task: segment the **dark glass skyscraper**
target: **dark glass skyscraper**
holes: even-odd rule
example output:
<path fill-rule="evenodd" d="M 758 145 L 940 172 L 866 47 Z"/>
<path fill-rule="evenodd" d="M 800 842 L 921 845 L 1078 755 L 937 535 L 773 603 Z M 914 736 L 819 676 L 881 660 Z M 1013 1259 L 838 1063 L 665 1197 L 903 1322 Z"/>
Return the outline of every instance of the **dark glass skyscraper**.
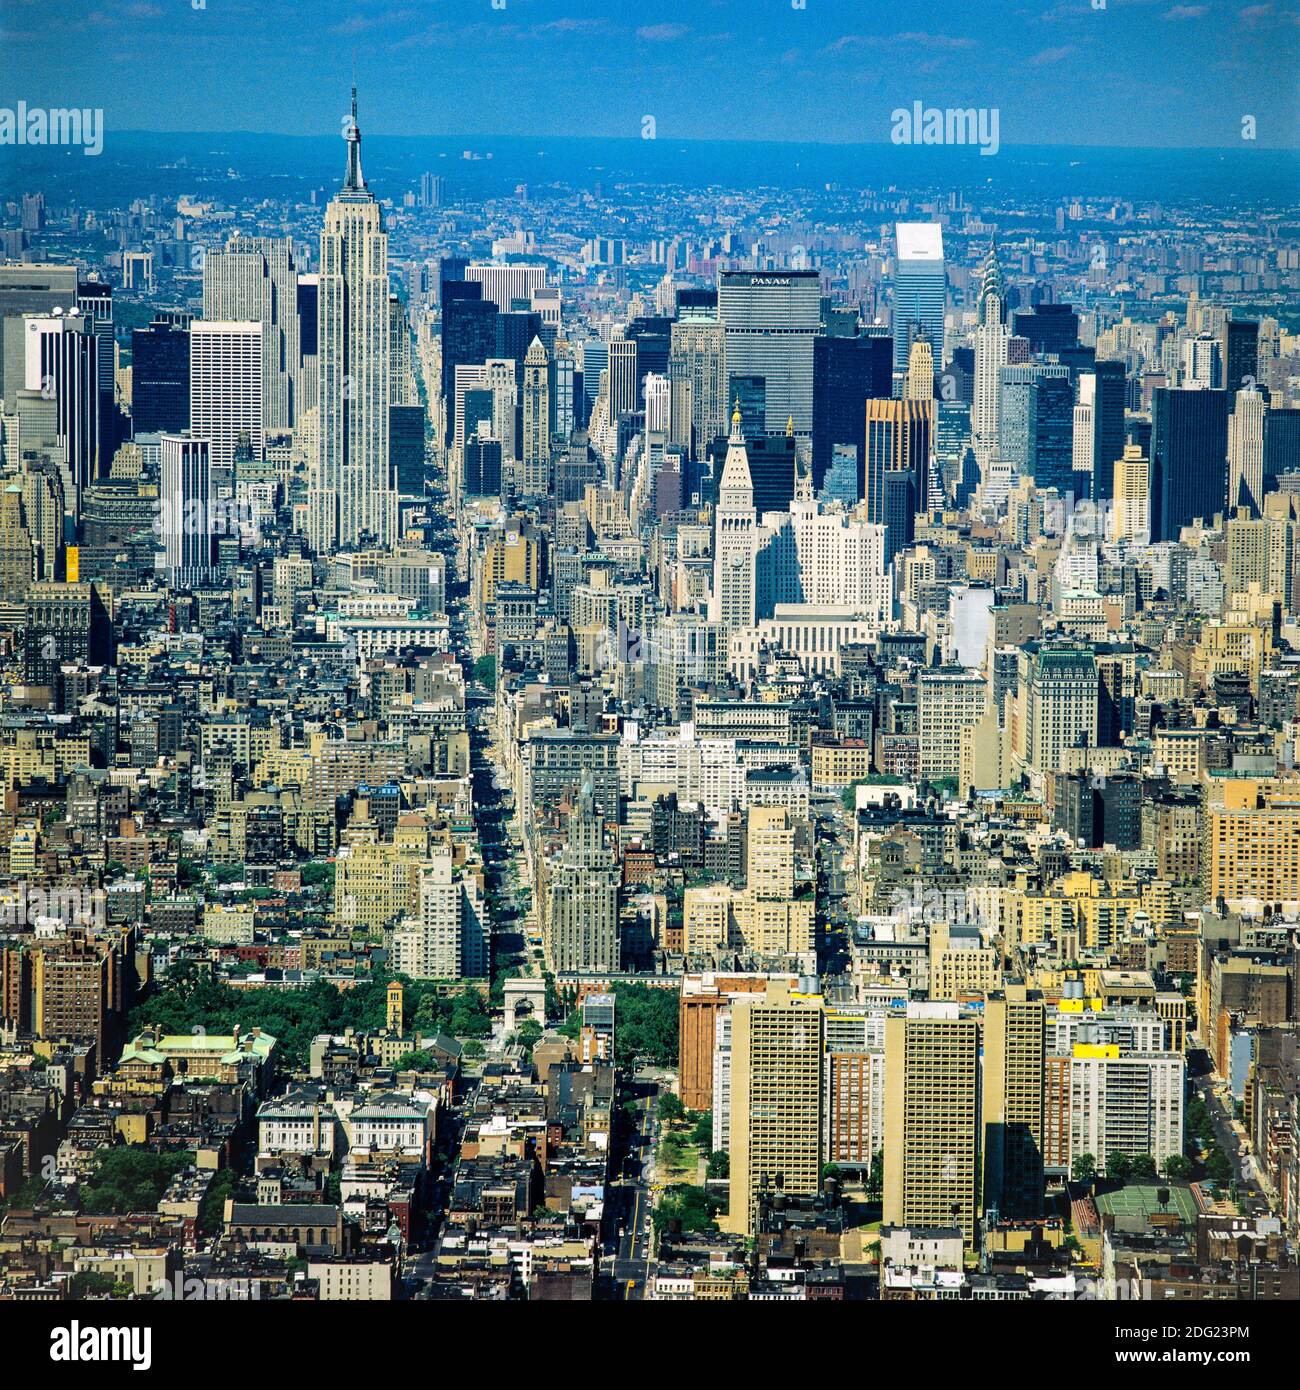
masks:
<path fill-rule="evenodd" d="M 833 458 L 835 444 L 854 447 L 860 472 L 865 442 L 865 399 L 890 397 L 892 389 L 892 340 L 883 334 L 818 337 L 814 342 L 814 372 L 812 442 L 812 469 L 814 488 L 821 489 Z"/>
<path fill-rule="evenodd" d="M 77 308 L 89 317 L 97 341 L 99 397 L 99 423 L 101 456 L 107 465 L 124 435 L 124 425 L 115 404 L 115 370 L 114 347 L 115 337 L 112 287 L 103 281 L 92 280 L 78 282 Z"/>
<path fill-rule="evenodd" d="M 188 328 L 154 321 L 148 327 L 132 330 L 132 397 L 133 433 L 137 435 L 156 432 L 179 433 L 188 430 L 190 423 L 190 336 Z"/>
<path fill-rule="evenodd" d="M 297 404 L 300 412 L 318 407 L 318 344 L 319 292 L 318 275 L 299 275 L 296 287 L 297 310 L 299 323 L 299 395 Z"/>
<path fill-rule="evenodd" d="M 973 347 L 959 346 L 954 348 L 940 380 L 939 392 L 940 398 L 962 403 L 969 409 L 973 405 L 975 376 L 974 351 Z"/>
<path fill-rule="evenodd" d="M 532 342 L 542 331 L 541 314 L 529 311 L 513 311 L 497 314 L 495 322 L 495 345 L 490 356 L 514 362 L 516 391 L 515 420 L 515 436 L 518 441 L 523 439 L 524 363 Z"/>
<path fill-rule="evenodd" d="M 1001 404 L 999 422 L 999 457 L 1013 465 L 1018 473 L 1032 477 L 1039 488 L 1056 487 L 1064 494 L 1073 488 L 1073 388 L 1068 368 L 1059 364 L 1041 364 L 1004 367 L 1000 374 Z"/>
<path fill-rule="evenodd" d="M 634 318 L 628 326 L 626 337 L 637 343 L 638 397 L 638 407 L 644 403 L 644 386 L 646 376 L 651 373 L 667 377 L 671 342 L 671 318 L 656 316 Z"/>
<path fill-rule="evenodd" d="M 478 428 L 481 422 L 486 422 L 488 434 L 491 434 L 495 419 L 494 394 L 492 388 L 470 388 L 465 391 L 463 401 L 463 436 L 467 442 L 478 433 Z"/>
<path fill-rule="evenodd" d="M 475 496 L 499 496 L 501 489 L 502 453 L 500 442 L 489 437 L 467 437 L 464 447 L 463 485 L 465 494 Z"/>
<path fill-rule="evenodd" d="M 1288 410 L 1267 410 L 1264 414 L 1264 492 L 1274 492 L 1283 473 L 1300 473 L 1300 409 L 1293 408 Z"/>
<path fill-rule="evenodd" d="M 1072 380 L 1076 382 L 1081 372 L 1093 372 L 1095 364 L 1095 347 L 1076 344 L 1057 349 L 1053 354 L 1061 365 L 1067 366 L 1070 370 Z"/>
<path fill-rule="evenodd" d="M 439 304 L 444 302 L 444 287 L 450 282 L 465 282 L 465 273 L 469 264 L 469 258 L 462 256 L 440 257 L 439 266 Z"/>
<path fill-rule="evenodd" d="M 1123 361 L 1103 360 L 1095 363 L 1094 370 L 1096 381 L 1093 411 L 1093 462 L 1094 496 L 1098 499 L 1110 498 L 1113 490 L 1113 472 L 1115 462 L 1122 457 L 1125 443 L 1125 420 L 1126 370 Z"/>
<path fill-rule="evenodd" d="M 493 355 L 498 358 L 515 361 L 517 387 L 522 389 L 524 360 L 534 338 L 539 336 L 542 326 L 540 313 L 514 311 L 497 314 L 495 331 L 496 337 Z"/>
<path fill-rule="evenodd" d="M 1276 489 L 1278 479 L 1282 474 L 1300 472 L 1300 408 L 1269 409 L 1264 416 L 1263 437 L 1263 469 L 1265 493 Z"/>
<path fill-rule="evenodd" d="M 424 408 L 420 405 L 393 404 L 389 408 L 389 426 L 390 452 L 398 492 L 407 496 L 422 496 L 424 489 Z"/>
<path fill-rule="evenodd" d="M 766 382 L 763 376 L 737 375 L 729 376 L 729 394 L 732 404 L 738 405 L 741 415 L 741 429 L 746 440 L 752 441 L 762 438 L 766 432 L 765 426 L 766 404 Z"/>
<path fill-rule="evenodd" d="M 1055 487 L 1063 493 L 1070 491 L 1073 485 L 1073 417 L 1074 391 L 1068 368 L 1061 366 L 1048 366 L 1040 369 L 1036 384 L 1031 439 L 1032 443 L 1031 464 L 1036 485 L 1040 488 Z"/>
<path fill-rule="evenodd" d="M 1152 401 L 1151 505 L 1152 511 L 1152 537 L 1154 541 L 1177 540 L 1180 528 L 1200 518 L 1207 521 L 1225 508 L 1227 481 L 1227 445 L 1228 393 L 1214 390 L 1156 388 Z"/>
<path fill-rule="evenodd" d="M 915 517 L 920 505 L 920 487 L 917 473 L 909 469 L 888 471 L 883 476 L 883 518 L 885 529 L 885 566 L 890 566 L 895 556 L 912 544 L 915 537 Z"/>
<path fill-rule="evenodd" d="M 697 318 L 712 319 L 716 317 L 718 297 L 716 288 L 683 286 L 676 291 L 676 301 L 678 318 L 682 320 Z"/>
<path fill-rule="evenodd" d="M 478 282 L 447 280 L 442 283 L 442 317 L 443 385 L 444 399 L 451 403 L 455 398 L 455 369 L 457 365 L 481 365 L 497 352 L 497 310 L 493 302 L 482 299 L 482 285 Z M 454 427 L 454 412 L 448 409 L 446 423 L 446 438 L 450 442 Z"/>
<path fill-rule="evenodd" d="M 796 442 L 794 436 L 772 433 L 747 441 L 747 452 L 752 483 L 755 510 L 760 518 L 767 511 L 787 511 L 794 496 L 796 453 Z"/>
<path fill-rule="evenodd" d="M 1013 316 L 1013 333 L 1028 340 L 1034 354 L 1055 354 L 1078 345 L 1078 317 L 1070 304 L 1041 303 L 1034 309 L 1016 312 Z"/>
<path fill-rule="evenodd" d="M 1229 411 L 1231 412 L 1238 391 L 1254 386 L 1257 382 L 1258 372 L 1258 339 L 1259 325 L 1257 321 L 1229 320 L 1224 325 L 1224 347 L 1225 377 L 1224 384 L 1229 394 Z"/>

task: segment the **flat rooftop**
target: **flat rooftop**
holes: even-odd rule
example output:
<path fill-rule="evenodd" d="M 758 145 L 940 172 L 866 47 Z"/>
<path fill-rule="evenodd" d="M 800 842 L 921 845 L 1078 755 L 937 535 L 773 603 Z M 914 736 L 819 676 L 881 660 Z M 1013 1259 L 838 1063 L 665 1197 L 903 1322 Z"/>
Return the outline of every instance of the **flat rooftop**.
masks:
<path fill-rule="evenodd" d="M 1162 1211 L 1157 1195 L 1159 1189 L 1163 1188 L 1169 1192 L 1168 1205 L 1163 1210 L 1176 1214 L 1184 1224 L 1192 1225 L 1196 1222 L 1197 1208 L 1190 1186 L 1171 1182 L 1167 1183 L 1135 1184 L 1131 1183 L 1109 1192 L 1100 1192 L 1095 1195 L 1095 1205 L 1102 1215 L 1145 1217 Z"/>

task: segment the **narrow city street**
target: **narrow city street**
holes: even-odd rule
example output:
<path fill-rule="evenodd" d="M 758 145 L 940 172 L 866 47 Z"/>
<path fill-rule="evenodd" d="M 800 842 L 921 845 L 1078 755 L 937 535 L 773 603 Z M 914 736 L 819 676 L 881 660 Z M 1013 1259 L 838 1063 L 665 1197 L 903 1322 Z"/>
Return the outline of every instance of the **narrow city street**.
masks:
<path fill-rule="evenodd" d="M 653 1223 L 655 1156 L 658 1131 L 658 1086 L 639 1077 L 634 1078 L 625 1094 L 634 1100 L 635 1128 L 629 1136 L 619 1171 L 610 1185 L 613 1224 L 612 1296 L 623 1301 L 639 1301 L 647 1297 L 647 1286 L 654 1243 Z"/>

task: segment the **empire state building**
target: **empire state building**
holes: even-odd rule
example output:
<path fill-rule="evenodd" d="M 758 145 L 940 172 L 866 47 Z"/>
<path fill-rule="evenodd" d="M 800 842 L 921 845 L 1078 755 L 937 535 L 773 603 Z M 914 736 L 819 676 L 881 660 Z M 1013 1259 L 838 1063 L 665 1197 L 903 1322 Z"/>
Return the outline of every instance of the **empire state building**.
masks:
<path fill-rule="evenodd" d="M 397 484 L 390 459 L 389 300 L 387 245 L 380 205 L 365 183 L 361 165 L 356 89 L 352 90 L 352 116 L 346 130 L 348 157 L 344 185 L 326 209 L 321 239 L 318 310 L 318 361 L 319 383 L 318 465 L 310 500 L 312 541 L 319 552 L 371 544 L 391 545 L 397 536 Z"/>

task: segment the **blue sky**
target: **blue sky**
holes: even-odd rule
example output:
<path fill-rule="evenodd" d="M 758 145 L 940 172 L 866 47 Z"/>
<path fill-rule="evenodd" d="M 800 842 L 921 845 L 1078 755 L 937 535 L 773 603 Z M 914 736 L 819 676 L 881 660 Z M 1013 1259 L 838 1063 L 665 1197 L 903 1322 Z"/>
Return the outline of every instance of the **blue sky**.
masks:
<path fill-rule="evenodd" d="M 974 0 L 775 0 L 494 0 L 421 0 L 201 0 L 95 0 L 0 0 L 0 48 L 5 54 L 0 104 L 102 106 L 109 129 L 322 133 L 339 129 L 355 51 L 365 129 L 395 135 L 639 136 L 643 115 L 654 115 L 660 138 L 887 141 L 892 109 L 909 105 L 998 107 L 1003 144 L 1239 146 L 1243 115 L 1256 117 L 1258 146 L 1296 146 L 1300 0 L 1104 0 Z"/>

